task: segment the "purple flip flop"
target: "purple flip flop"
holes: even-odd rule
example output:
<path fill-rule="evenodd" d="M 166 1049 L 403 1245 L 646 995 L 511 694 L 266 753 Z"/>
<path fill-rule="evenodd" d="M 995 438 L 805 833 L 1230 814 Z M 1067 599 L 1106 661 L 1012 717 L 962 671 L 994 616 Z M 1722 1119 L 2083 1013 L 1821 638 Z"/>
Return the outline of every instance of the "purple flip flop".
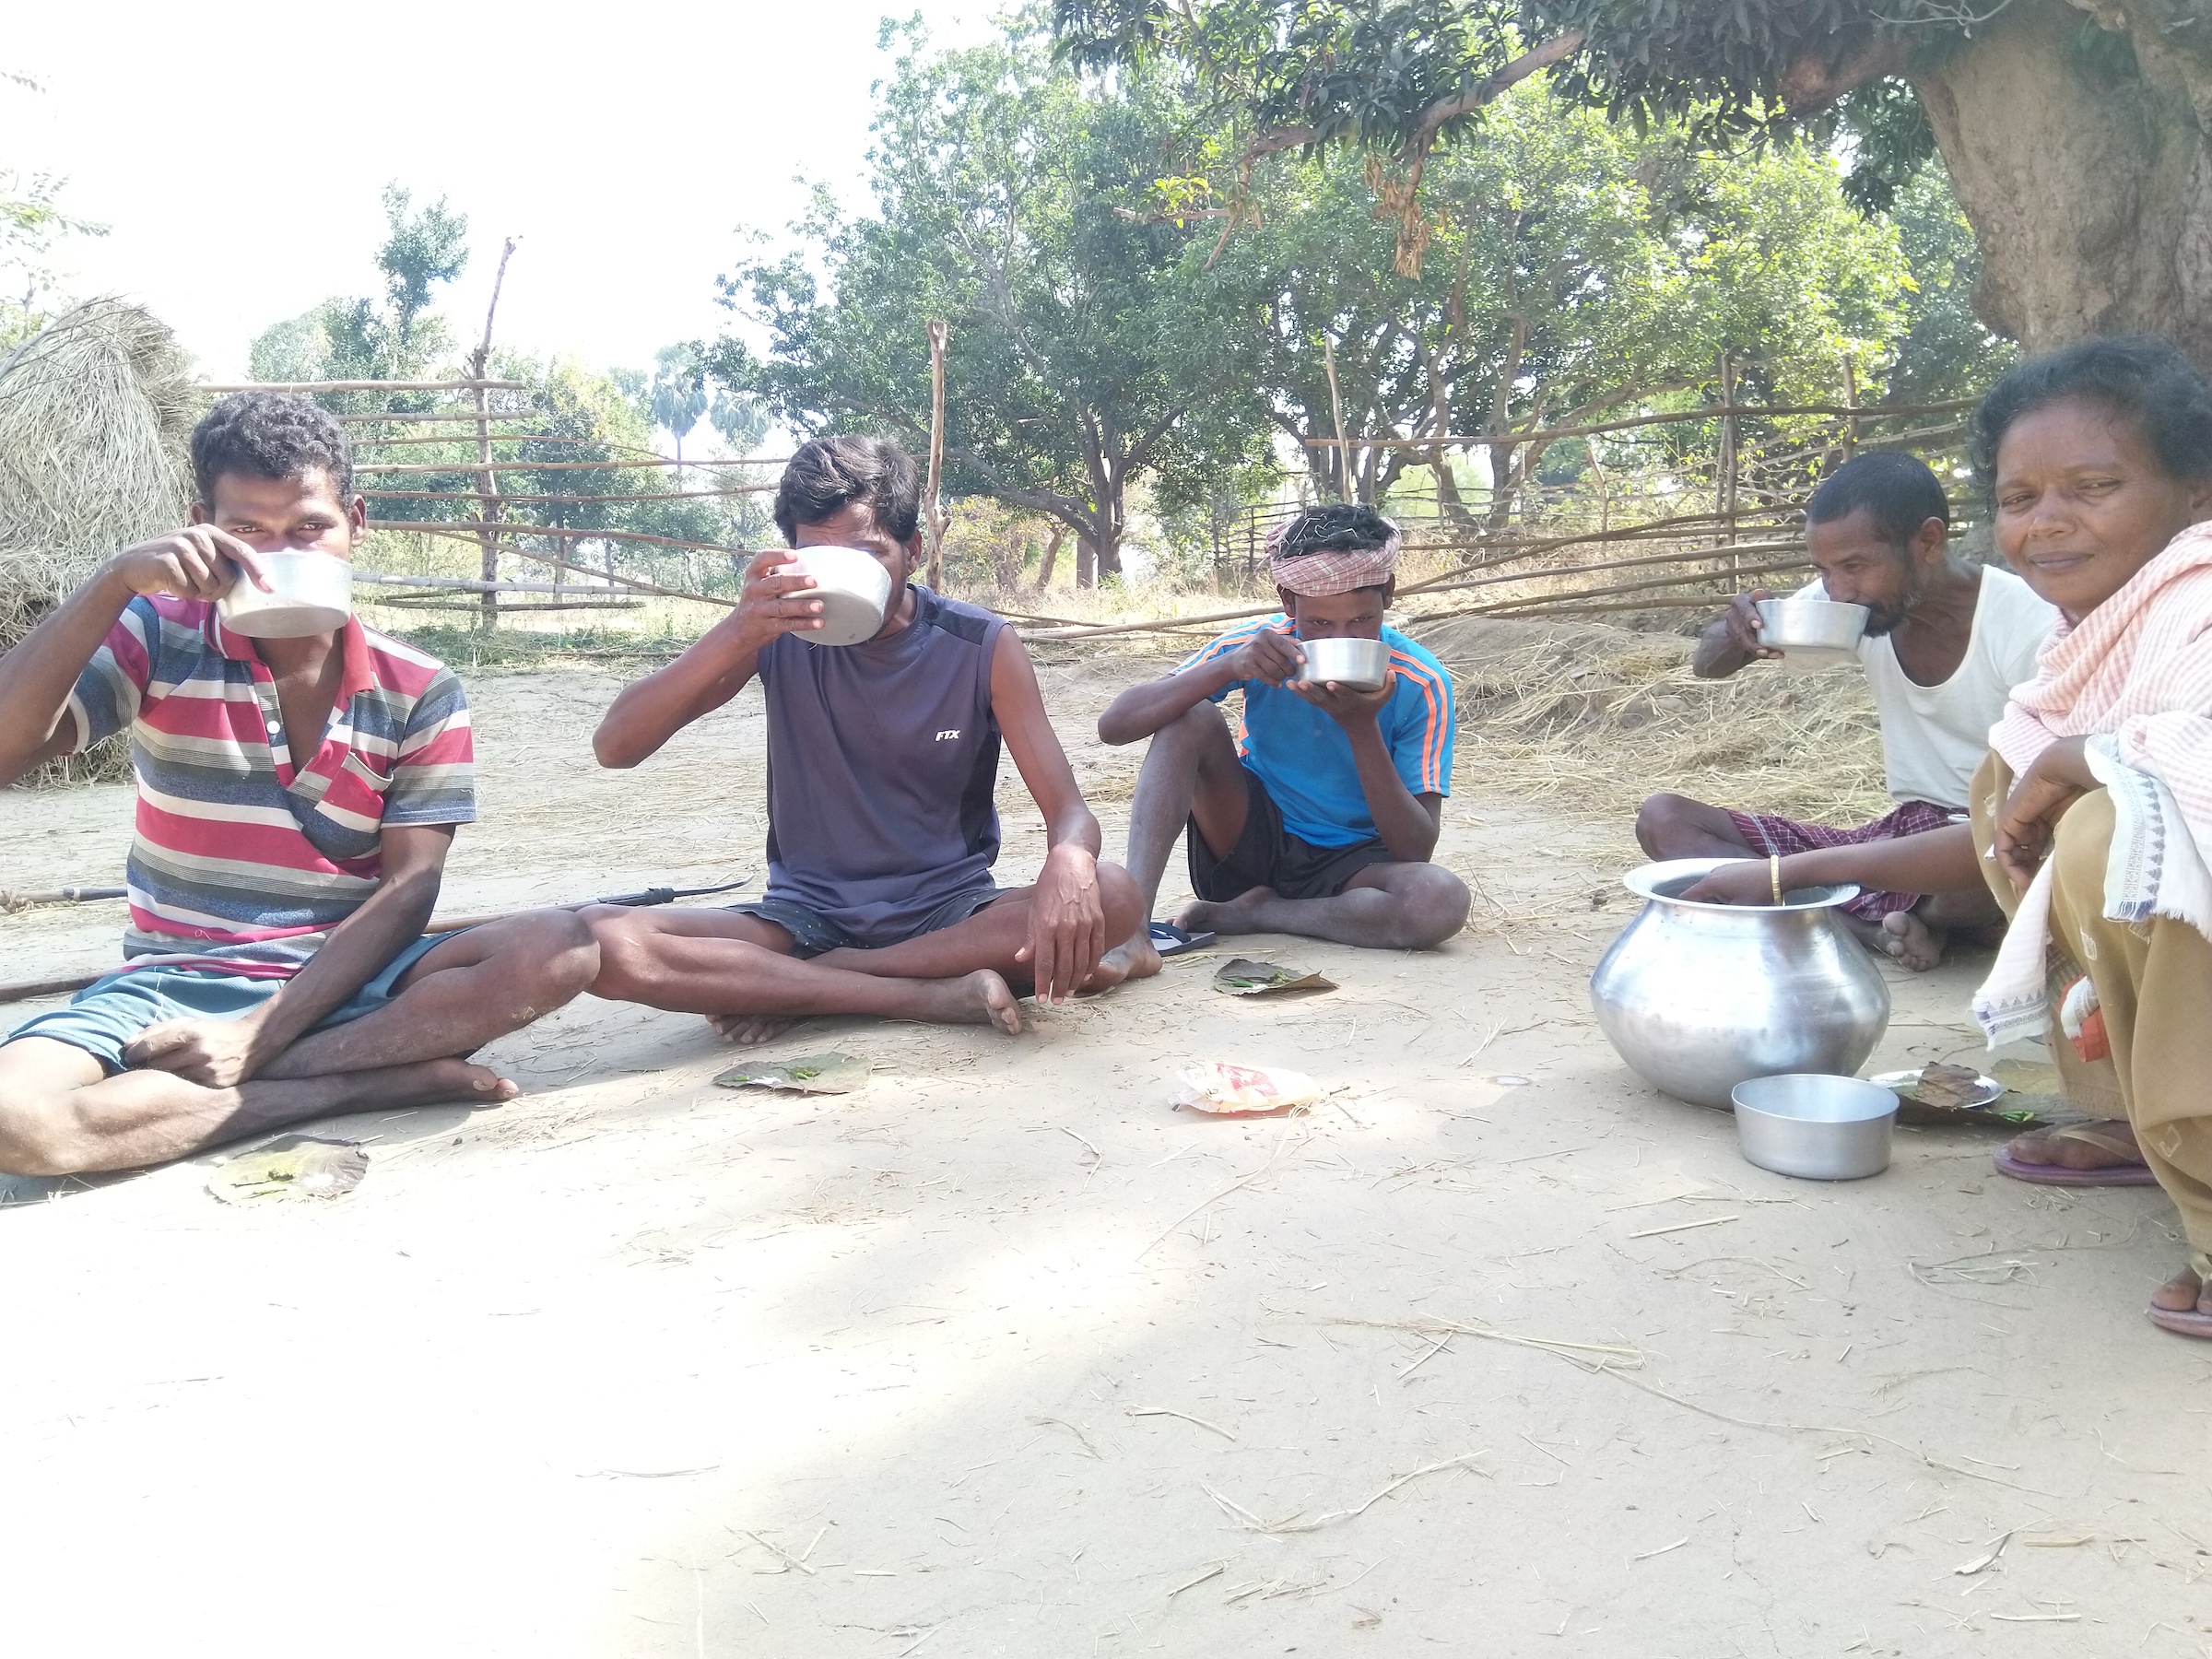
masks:
<path fill-rule="evenodd" d="M 2146 1308 L 2147 1315 L 2153 1324 L 2171 1332 L 2203 1340 L 2212 1340 L 2212 1315 L 2199 1312 L 2162 1309 L 2154 1304 Z"/>
<path fill-rule="evenodd" d="M 2003 1174 L 2028 1183 L 2064 1187 L 2126 1187 L 2156 1185 L 2156 1177 L 2147 1166 L 2141 1164 L 2108 1166 L 2100 1169 L 2080 1170 L 2062 1166 L 2030 1163 L 2014 1158 L 2002 1148 L 1994 1155 L 1994 1167 Z"/>

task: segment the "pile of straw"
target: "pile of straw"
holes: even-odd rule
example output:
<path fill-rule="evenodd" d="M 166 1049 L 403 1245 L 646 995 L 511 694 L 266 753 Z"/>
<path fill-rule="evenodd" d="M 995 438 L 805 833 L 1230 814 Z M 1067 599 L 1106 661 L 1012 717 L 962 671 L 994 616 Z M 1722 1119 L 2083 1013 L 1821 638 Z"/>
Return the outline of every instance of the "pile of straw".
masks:
<path fill-rule="evenodd" d="M 182 523 L 191 495 L 185 443 L 203 400 L 193 386 L 189 359 L 168 329 L 144 310 L 112 299 L 99 299 L 69 311 L 0 361 L 0 650 L 11 645 L 108 554 Z M 41 781 L 116 777 L 128 768 L 120 744 L 46 773 Z"/>
<path fill-rule="evenodd" d="M 1649 794 L 1668 790 L 1715 803 L 1841 825 L 1865 821 L 1888 810 L 1877 721 L 1862 673 L 1851 666 L 1811 676 L 1787 676 L 1777 666 L 1754 664 L 1730 681 L 1700 681 L 1689 672 L 1690 641 L 1591 623 L 1463 618 L 1422 628 L 1418 635 L 1452 672 L 1462 710 L 1456 782 L 1468 791 L 1501 790 L 1521 797 L 1558 796 L 1574 817 L 1606 818 L 1628 833 L 1637 805 Z"/>

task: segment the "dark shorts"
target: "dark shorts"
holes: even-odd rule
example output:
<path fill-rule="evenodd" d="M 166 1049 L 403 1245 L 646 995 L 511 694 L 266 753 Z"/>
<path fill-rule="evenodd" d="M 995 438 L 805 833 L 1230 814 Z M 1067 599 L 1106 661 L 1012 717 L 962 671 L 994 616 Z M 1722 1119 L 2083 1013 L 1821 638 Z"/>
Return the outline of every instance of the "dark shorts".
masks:
<path fill-rule="evenodd" d="M 794 901 L 771 897 L 729 906 L 731 911 L 759 917 L 784 929 L 794 939 L 793 956 L 805 960 L 839 948 L 881 948 L 958 925 L 1002 896 L 1005 890 L 993 886 L 969 889 L 947 900 L 910 930 L 895 937 L 866 943 L 857 938 L 838 923 Z"/>
<path fill-rule="evenodd" d="M 36 1017 L 15 1029 L 6 1041 L 37 1036 L 67 1043 L 92 1054 L 110 1077 L 129 1069 L 124 1050 L 144 1030 L 171 1020 L 239 1018 L 267 1002 L 290 981 L 286 978 L 229 974 L 208 968 L 166 968 L 148 966 L 111 974 L 76 994 L 65 1007 Z M 429 951 L 458 935 L 457 932 L 425 935 L 401 950 L 347 1001 L 311 1028 L 314 1032 L 328 1030 L 373 1013 L 394 999 L 396 982 Z"/>
<path fill-rule="evenodd" d="M 1344 847 L 1319 847 L 1286 831 L 1280 812 L 1257 775 L 1246 767 L 1247 817 L 1239 841 L 1225 856 L 1215 856 L 1193 818 L 1185 830 L 1192 890 L 1202 901 L 1228 901 L 1256 887 L 1267 887 L 1285 899 L 1300 900 L 1336 896 L 1359 871 L 1372 865 L 1397 862 L 1380 838 Z"/>
<path fill-rule="evenodd" d="M 1851 829 L 1811 824 L 1774 816 L 1724 809 L 1742 840 L 1757 853 L 1785 856 L 1814 850 L 1899 839 L 1945 827 L 1954 820 L 1950 809 L 1922 801 L 1907 801 L 1875 822 Z M 1867 890 L 1842 907 L 1848 913 L 1868 922 L 1878 922 L 1890 913 L 1913 909 L 1923 895 Z"/>

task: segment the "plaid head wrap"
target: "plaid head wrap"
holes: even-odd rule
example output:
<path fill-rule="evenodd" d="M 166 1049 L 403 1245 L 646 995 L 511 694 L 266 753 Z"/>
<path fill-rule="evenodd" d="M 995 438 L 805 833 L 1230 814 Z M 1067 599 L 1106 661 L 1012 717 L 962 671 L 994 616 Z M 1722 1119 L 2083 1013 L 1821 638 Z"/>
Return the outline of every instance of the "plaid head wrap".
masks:
<path fill-rule="evenodd" d="M 1379 547 L 1350 549 L 1329 548 L 1287 554 L 1283 550 L 1284 541 L 1300 519 L 1294 518 L 1277 527 L 1265 543 L 1272 579 L 1280 587 L 1302 597 L 1322 597 L 1383 584 L 1391 580 L 1402 546 L 1402 532 L 1393 520 L 1382 520 L 1388 527 L 1387 538 Z"/>

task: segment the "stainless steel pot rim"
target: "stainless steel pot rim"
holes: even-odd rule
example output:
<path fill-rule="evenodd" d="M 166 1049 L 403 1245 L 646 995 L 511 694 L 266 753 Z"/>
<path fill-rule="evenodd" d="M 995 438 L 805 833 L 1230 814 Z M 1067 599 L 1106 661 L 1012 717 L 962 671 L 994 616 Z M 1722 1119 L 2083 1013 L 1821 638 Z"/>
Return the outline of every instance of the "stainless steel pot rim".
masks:
<path fill-rule="evenodd" d="M 1741 860 L 1709 858 L 1664 861 L 1639 866 L 1622 877 L 1624 888 L 1644 900 L 1687 911 L 1735 914 L 1749 914 L 1817 911 L 1837 907 L 1857 898 L 1863 889 L 1854 883 L 1789 889 L 1783 905 L 1732 905 L 1684 900 L 1674 893 L 1658 890 L 1661 886 L 1687 885 L 1727 863 L 1765 861 L 1749 853 Z"/>

